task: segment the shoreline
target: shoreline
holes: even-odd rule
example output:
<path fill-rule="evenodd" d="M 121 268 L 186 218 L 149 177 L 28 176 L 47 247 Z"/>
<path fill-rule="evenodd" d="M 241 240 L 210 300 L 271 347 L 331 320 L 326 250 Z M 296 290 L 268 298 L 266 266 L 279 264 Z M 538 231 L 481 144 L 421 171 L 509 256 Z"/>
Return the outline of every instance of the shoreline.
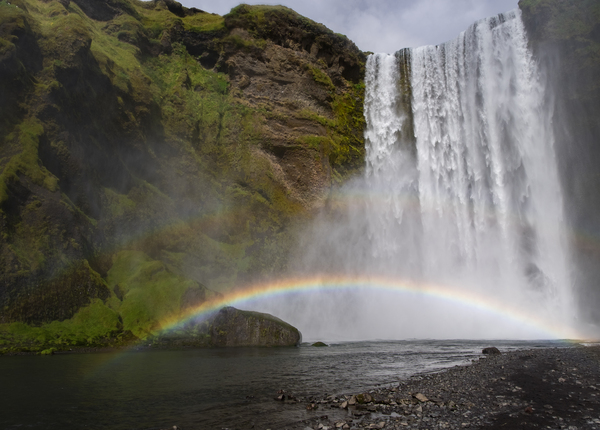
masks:
<path fill-rule="evenodd" d="M 600 429 L 600 345 L 587 346 L 575 345 L 570 347 L 512 351 L 485 356 L 466 365 L 457 366 L 434 373 L 419 373 L 391 386 L 374 388 L 365 392 L 315 398 L 296 399 L 291 395 L 285 401 L 296 407 L 305 407 L 311 417 L 285 428 L 306 430 L 361 429 L 537 429 L 544 428 L 572 430 Z"/>

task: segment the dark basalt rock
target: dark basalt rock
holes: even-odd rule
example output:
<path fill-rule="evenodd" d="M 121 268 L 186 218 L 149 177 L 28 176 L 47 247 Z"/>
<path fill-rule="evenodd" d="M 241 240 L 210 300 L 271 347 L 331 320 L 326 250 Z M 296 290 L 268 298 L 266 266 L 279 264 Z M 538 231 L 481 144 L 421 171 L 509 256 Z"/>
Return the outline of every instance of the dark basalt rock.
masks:
<path fill-rule="evenodd" d="M 502 353 L 495 347 L 487 347 L 482 350 L 483 355 L 484 354 L 489 355 L 499 355 Z"/>
<path fill-rule="evenodd" d="M 276 317 L 269 314 L 249 311 L 244 311 L 231 307 L 225 307 L 219 311 L 212 322 L 210 332 L 213 346 L 294 346 L 299 344 L 301 340 L 301 333 L 294 327 Z"/>
<path fill-rule="evenodd" d="M 162 334 L 153 340 L 153 345 L 158 347 L 256 347 L 297 346 L 301 341 L 301 334 L 299 330 L 278 318 L 269 314 L 257 312 L 239 310 L 233 307 L 225 307 L 206 319 L 188 323 L 184 326 Z"/>

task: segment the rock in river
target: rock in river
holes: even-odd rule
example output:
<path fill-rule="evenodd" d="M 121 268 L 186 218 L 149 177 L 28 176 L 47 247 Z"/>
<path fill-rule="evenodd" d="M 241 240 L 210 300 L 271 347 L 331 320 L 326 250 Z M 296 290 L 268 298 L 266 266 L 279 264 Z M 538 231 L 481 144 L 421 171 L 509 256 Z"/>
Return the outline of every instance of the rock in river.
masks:
<path fill-rule="evenodd" d="M 297 346 L 301 340 L 301 334 L 299 330 L 278 318 L 269 314 L 249 311 L 244 311 L 231 307 L 225 307 L 219 311 L 212 322 L 210 332 L 212 344 L 216 346 Z"/>

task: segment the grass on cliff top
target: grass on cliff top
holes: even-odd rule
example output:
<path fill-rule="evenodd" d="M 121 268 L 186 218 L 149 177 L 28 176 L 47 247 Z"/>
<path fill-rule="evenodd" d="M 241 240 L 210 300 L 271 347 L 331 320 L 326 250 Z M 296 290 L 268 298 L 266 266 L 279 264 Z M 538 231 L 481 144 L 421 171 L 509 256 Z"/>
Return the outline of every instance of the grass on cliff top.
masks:
<path fill-rule="evenodd" d="M 238 26 L 260 31 L 271 25 L 272 15 L 278 15 L 283 17 L 302 26 L 306 26 L 323 33 L 334 34 L 332 31 L 322 24 L 311 20 L 299 14 L 293 10 L 285 6 L 279 5 L 255 5 L 241 4 L 231 9 L 229 13 L 224 16 L 226 25 L 230 27 Z M 230 26 L 227 22 L 231 22 Z"/>
<path fill-rule="evenodd" d="M 157 3 L 157 7 L 153 8 L 146 7 L 138 8 L 141 17 L 140 21 L 150 33 L 152 37 L 158 39 L 164 30 L 169 28 L 176 24 L 182 25 L 185 30 L 202 33 L 215 32 L 224 29 L 224 17 L 219 15 L 208 13 L 198 13 L 186 16 L 181 18 L 167 11 L 169 10 L 161 7 L 160 3 Z"/>

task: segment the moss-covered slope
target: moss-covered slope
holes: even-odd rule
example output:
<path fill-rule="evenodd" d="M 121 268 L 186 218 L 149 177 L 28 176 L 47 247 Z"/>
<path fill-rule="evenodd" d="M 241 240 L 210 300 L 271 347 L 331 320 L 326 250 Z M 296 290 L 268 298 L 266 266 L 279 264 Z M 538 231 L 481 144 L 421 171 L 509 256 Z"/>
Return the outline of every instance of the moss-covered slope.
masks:
<path fill-rule="evenodd" d="M 363 154 L 362 115 L 364 56 L 350 41 L 284 7 L 240 6 L 224 17 L 184 7 L 171 0 L 1 0 L 0 5 L 0 311 L 0 323 L 48 324 L 53 321 L 73 321 L 85 309 L 99 309 L 118 318 L 105 333 L 107 339 L 128 331 L 139 337 L 155 329 L 161 317 L 179 310 L 185 300 L 203 301 L 208 287 L 219 291 L 284 269 L 295 223 L 323 202 L 330 188 L 361 167 Z M 69 342 L 83 339 L 72 335 Z"/>

